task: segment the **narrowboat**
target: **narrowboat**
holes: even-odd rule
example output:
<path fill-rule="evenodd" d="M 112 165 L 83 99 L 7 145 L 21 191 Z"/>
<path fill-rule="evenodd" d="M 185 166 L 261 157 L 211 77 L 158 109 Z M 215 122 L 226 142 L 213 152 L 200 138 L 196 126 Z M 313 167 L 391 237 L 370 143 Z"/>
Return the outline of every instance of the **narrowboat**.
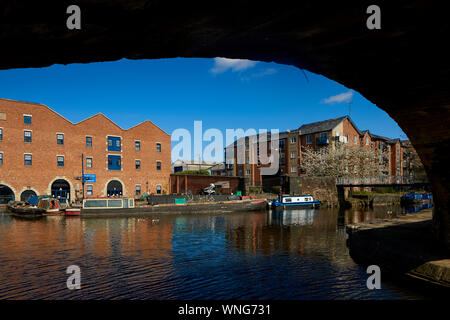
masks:
<path fill-rule="evenodd" d="M 41 217 L 45 212 L 45 210 L 43 209 L 22 201 L 10 201 L 7 205 L 7 209 L 10 214 L 15 216 L 24 217 Z"/>
<path fill-rule="evenodd" d="M 223 213 L 239 211 L 254 211 L 265 210 L 267 205 L 266 200 L 241 200 L 231 201 L 209 202 L 182 203 L 151 205 L 136 205 L 133 198 L 92 198 L 84 199 L 81 214 L 82 217 L 95 216 L 104 215 L 102 216 L 117 215 L 140 215 L 179 214 L 214 213 Z"/>
<path fill-rule="evenodd" d="M 313 195 L 279 195 L 277 200 L 272 200 L 269 204 L 272 209 L 278 210 L 298 208 L 316 208 L 320 207 L 320 200 L 314 200 Z"/>
<path fill-rule="evenodd" d="M 81 208 L 76 208 L 70 207 L 72 208 L 66 208 L 64 211 L 66 216 L 79 216 L 81 212 Z"/>

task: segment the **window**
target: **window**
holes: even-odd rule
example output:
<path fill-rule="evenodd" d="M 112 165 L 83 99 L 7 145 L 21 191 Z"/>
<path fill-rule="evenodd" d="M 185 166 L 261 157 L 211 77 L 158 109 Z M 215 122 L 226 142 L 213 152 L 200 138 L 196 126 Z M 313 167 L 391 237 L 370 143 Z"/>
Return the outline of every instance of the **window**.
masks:
<path fill-rule="evenodd" d="M 161 186 L 162 185 L 157 185 L 156 188 L 156 192 L 157 194 L 161 194 L 162 189 Z"/>
<path fill-rule="evenodd" d="M 0 152 L 0 165 L 3 165 L 3 152 Z"/>
<path fill-rule="evenodd" d="M 250 161 L 249 157 L 246 157 L 245 159 L 245 163 L 248 164 L 250 163 Z"/>
<path fill-rule="evenodd" d="M 0 128 L 0 141 L 4 140 L 3 139 L 3 128 Z"/>
<path fill-rule="evenodd" d="M 246 175 L 250 175 L 251 174 L 251 170 L 247 169 L 246 171 Z"/>
<path fill-rule="evenodd" d="M 307 135 L 306 138 L 306 144 L 311 144 L 312 142 L 312 136 L 311 135 Z"/>
<path fill-rule="evenodd" d="M 159 171 L 161 171 L 161 161 L 157 161 L 156 164 L 156 169 Z"/>
<path fill-rule="evenodd" d="M 354 143 L 356 146 L 357 142 L 357 136 L 354 136 Z"/>
<path fill-rule="evenodd" d="M 294 137 L 291 137 L 291 143 L 296 143 L 297 139 L 296 140 L 296 136 L 292 136 Z"/>
<path fill-rule="evenodd" d="M 86 160 L 86 167 L 88 168 L 92 168 L 93 163 L 93 159 L 91 157 L 87 157 Z"/>
<path fill-rule="evenodd" d="M 291 173 L 296 173 L 297 172 L 297 168 L 298 167 L 294 166 L 292 167 L 291 168 Z"/>
<path fill-rule="evenodd" d="M 108 155 L 108 170 L 121 170 L 121 157 L 119 156 L 112 155 Z"/>
<path fill-rule="evenodd" d="M 135 151 L 140 151 L 140 146 L 141 148 L 140 142 L 141 141 L 135 141 Z"/>
<path fill-rule="evenodd" d="M 370 138 L 366 137 L 366 146 L 370 145 L 369 144 L 369 139 Z"/>
<path fill-rule="evenodd" d="M 135 188 L 136 195 L 140 195 L 141 193 L 141 185 L 136 185 Z"/>
<path fill-rule="evenodd" d="M 93 196 L 93 185 L 87 185 L 86 188 L 87 196 Z"/>
<path fill-rule="evenodd" d="M 285 145 L 285 140 L 283 139 L 281 140 L 279 140 L 279 144 L 280 150 L 284 149 Z"/>
<path fill-rule="evenodd" d="M 291 152 L 291 159 L 295 159 L 296 157 L 296 152 Z"/>
<path fill-rule="evenodd" d="M 24 115 L 24 124 L 26 124 L 31 125 L 32 123 L 32 116 L 30 115 Z"/>
<path fill-rule="evenodd" d="M 345 135 L 346 139 L 345 143 L 348 143 L 349 141 L 349 135 L 347 134 Z"/>
<path fill-rule="evenodd" d="M 135 164 L 136 170 L 140 170 L 141 168 L 141 161 L 139 160 L 135 160 Z"/>
<path fill-rule="evenodd" d="M 108 141 L 108 151 L 121 151 L 121 138 L 119 137 L 115 137 L 109 136 L 107 137 Z"/>
<path fill-rule="evenodd" d="M 32 141 L 32 132 L 30 131 L 24 131 L 24 142 L 31 143 Z"/>
<path fill-rule="evenodd" d="M 24 165 L 27 166 L 31 166 L 32 164 L 32 155 L 30 154 L 24 154 Z"/>
<path fill-rule="evenodd" d="M 161 152 L 162 148 L 161 147 L 161 143 L 157 143 L 156 146 L 156 150 L 157 152 Z"/>
<path fill-rule="evenodd" d="M 57 134 L 57 144 L 60 145 L 64 145 L 64 134 Z"/>
<path fill-rule="evenodd" d="M 142 185 L 138 184 L 136 186 L 136 194 L 137 196 L 141 195 L 141 186 Z"/>
<path fill-rule="evenodd" d="M 92 137 L 88 136 L 86 136 L 86 147 L 92 147 Z"/>
<path fill-rule="evenodd" d="M 328 133 L 326 132 L 324 132 L 320 134 L 320 140 L 323 141 L 327 141 L 328 139 Z"/>
<path fill-rule="evenodd" d="M 64 156 L 57 156 L 57 166 L 60 167 L 64 167 Z"/>
<path fill-rule="evenodd" d="M 239 170 L 238 173 L 239 177 L 240 176 L 244 175 L 242 174 L 242 170 Z"/>

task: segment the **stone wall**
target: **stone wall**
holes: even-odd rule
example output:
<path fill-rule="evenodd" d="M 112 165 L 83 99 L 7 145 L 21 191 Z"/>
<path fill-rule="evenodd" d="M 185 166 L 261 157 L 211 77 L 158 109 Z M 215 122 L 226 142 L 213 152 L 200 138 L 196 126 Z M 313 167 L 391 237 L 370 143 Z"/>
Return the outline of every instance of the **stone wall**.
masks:
<path fill-rule="evenodd" d="M 315 200 L 320 200 L 324 205 L 331 206 L 338 206 L 338 197 L 335 179 L 330 177 L 317 177 L 302 176 L 298 177 L 289 177 L 289 194 L 309 194 L 313 196 Z"/>

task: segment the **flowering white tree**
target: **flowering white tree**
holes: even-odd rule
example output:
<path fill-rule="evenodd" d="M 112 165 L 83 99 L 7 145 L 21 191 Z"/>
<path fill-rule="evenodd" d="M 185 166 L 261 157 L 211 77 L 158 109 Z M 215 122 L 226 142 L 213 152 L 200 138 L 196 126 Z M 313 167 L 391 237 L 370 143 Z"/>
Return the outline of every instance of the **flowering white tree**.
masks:
<path fill-rule="evenodd" d="M 301 167 L 305 172 L 306 175 L 311 176 L 348 177 L 368 177 L 381 176 L 386 167 L 384 161 L 387 154 L 378 149 L 367 149 L 362 146 L 356 146 L 343 143 L 336 143 L 315 150 L 309 147 L 302 148 L 302 162 Z"/>

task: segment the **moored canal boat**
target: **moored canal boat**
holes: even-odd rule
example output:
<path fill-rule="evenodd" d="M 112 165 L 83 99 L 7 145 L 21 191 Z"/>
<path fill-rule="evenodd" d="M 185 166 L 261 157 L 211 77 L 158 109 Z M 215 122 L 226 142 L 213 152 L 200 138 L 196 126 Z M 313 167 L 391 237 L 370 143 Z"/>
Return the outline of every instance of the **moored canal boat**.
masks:
<path fill-rule="evenodd" d="M 241 200 L 231 201 L 209 202 L 200 202 L 177 204 L 141 205 L 136 206 L 134 200 L 124 197 L 122 198 L 91 198 L 83 200 L 83 206 L 81 210 L 81 216 L 116 215 L 140 215 L 165 214 L 180 214 L 203 213 L 225 213 L 239 211 L 256 211 L 265 210 L 267 205 L 266 200 Z"/>
<path fill-rule="evenodd" d="M 28 217 L 32 218 L 37 217 L 41 217 L 45 212 L 45 210 L 41 208 L 37 207 L 25 202 L 21 201 L 10 201 L 7 205 L 7 209 L 10 214 L 14 216 L 25 217 L 29 218 Z"/>
<path fill-rule="evenodd" d="M 66 208 L 64 211 L 66 216 L 80 216 L 81 212 L 81 208 L 76 208 L 70 207 L 72 208 Z"/>
<path fill-rule="evenodd" d="M 299 208 L 319 208 L 321 203 L 320 200 L 314 200 L 313 195 L 279 195 L 277 200 L 274 200 L 269 203 L 269 205 L 272 209 L 279 210 Z"/>

